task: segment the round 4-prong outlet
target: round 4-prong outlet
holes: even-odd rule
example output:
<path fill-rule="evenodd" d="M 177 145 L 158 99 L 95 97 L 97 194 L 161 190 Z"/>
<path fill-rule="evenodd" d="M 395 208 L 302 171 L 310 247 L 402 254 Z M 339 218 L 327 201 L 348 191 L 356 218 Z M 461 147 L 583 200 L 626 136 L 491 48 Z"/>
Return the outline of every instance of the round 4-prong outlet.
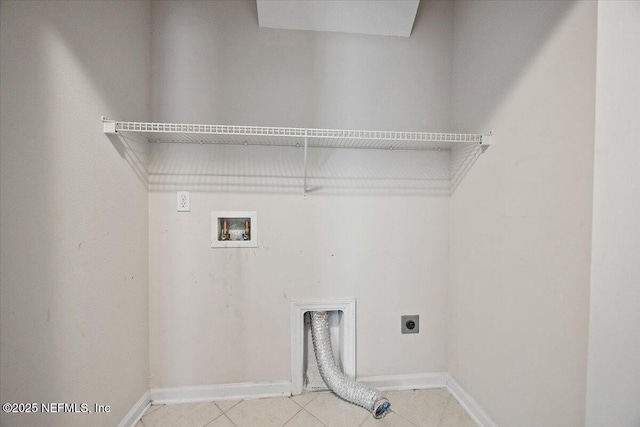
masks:
<path fill-rule="evenodd" d="M 406 334 L 419 333 L 419 315 L 402 315 L 401 318 L 401 333 Z"/>

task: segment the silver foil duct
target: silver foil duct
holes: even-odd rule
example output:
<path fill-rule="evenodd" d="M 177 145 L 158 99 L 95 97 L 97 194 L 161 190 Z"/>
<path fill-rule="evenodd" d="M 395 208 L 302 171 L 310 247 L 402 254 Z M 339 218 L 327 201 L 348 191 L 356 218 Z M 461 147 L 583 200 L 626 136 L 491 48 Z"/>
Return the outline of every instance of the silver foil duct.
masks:
<path fill-rule="evenodd" d="M 334 358 L 331 344 L 328 320 L 328 313 L 325 311 L 311 312 L 311 325 L 314 350 L 321 376 L 328 387 L 336 394 L 343 399 L 357 405 L 361 406 L 371 412 L 376 419 L 383 418 L 390 408 L 390 402 L 377 390 L 363 384 L 358 383 L 343 373 L 337 365 Z"/>

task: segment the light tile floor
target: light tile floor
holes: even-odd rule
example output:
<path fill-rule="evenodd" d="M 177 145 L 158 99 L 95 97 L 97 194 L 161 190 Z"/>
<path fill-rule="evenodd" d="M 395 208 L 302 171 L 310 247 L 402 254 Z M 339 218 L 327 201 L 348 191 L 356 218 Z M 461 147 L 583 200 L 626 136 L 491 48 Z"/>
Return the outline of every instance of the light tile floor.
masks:
<path fill-rule="evenodd" d="M 425 427 L 475 427 L 476 425 L 454 397 L 445 389 L 429 389 L 410 391 L 392 391 L 384 393 L 392 405 L 391 411 L 381 420 L 375 420 L 368 411 L 346 402 L 329 392 L 306 393 L 298 396 L 236 401 L 219 401 L 215 402 L 166 405 L 152 405 L 146 412 L 136 427 L 284 427 L 335 427 L 370 426 Z"/>

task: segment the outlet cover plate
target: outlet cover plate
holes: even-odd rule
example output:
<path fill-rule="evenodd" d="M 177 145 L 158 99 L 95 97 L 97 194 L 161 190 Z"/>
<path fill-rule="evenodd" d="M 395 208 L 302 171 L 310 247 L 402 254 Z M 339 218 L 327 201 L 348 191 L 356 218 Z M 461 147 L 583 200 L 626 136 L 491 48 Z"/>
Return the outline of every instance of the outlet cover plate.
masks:
<path fill-rule="evenodd" d="M 419 315 L 402 315 L 401 318 L 401 332 L 404 334 L 415 334 L 419 333 Z"/>
<path fill-rule="evenodd" d="M 177 194 L 177 211 L 180 212 L 189 212 L 190 210 L 190 195 L 189 191 L 178 191 Z"/>

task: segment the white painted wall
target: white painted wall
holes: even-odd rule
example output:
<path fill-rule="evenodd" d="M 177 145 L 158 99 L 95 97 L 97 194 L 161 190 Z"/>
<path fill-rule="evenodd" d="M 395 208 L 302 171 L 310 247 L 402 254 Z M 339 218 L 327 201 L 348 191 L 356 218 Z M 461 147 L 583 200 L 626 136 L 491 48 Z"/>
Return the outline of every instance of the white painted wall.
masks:
<path fill-rule="evenodd" d="M 638 102 L 640 95 L 640 3 L 619 2 L 600 2 L 598 6 L 597 73 L 593 219 L 593 241 L 591 275 L 589 347 L 587 387 L 586 425 L 590 427 L 609 425 L 632 427 L 640 425 L 640 263 L 640 148 L 639 139 L 640 131 Z"/>
<path fill-rule="evenodd" d="M 584 426 L 589 295 L 592 175 L 593 157 L 597 2 L 478 2 L 456 1 L 454 7 L 453 128 L 495 129 L 497 143 L 479 160 L 451 198 L 451 261 L 449 291 L 449 369 L 457 380 L 501 426 Z"/>
<path fill-rule="evenodd" d="M 308 200 L 302 200 L 302 149 L 268 147 L 154 146 L 151 159 L 150 234 L 151 386 L 160 387 L 290 379 L 290 301 L 298 298 L 357 298 L 357 369 L 360 376 L 442 371 L 446 368 L 445 305 L 448 246 L 448 198 L 433 195 L 432 186 L 443 171 L 423 172 L 430 155 L 385 151 L 310 149 L 311 193 Z M 449 129 L 452 3 L 448 2 L 422 2 L 411 39 L 259 29 L 254 2 L 153 2 L 153 119 L 163 121 L 314 127 L 425 130 Z M 257 210 L 260 238 L 258 249 L 210 249 L 209 215 L 212 210 Z M 400 335 L 400 315 L 421 314 L 420 335 Z M 175 212 L 175 190 L 190 190 L 192 210 L 188 213 Z"/>
<path fill-rule="evenodd" d="M 412 37 L 406 40 L 392 37 L 266 29 L 258 29 L 256 3 L 249 0 L 208 2 L 153 1 L 153 96 L 152 109 L 154 120 L 165 121 L 251 125 L 315 127 L 393 130 L 447 130 L 449 126 L 450 104 L 451 2 L 421 2 Z"/>
<path fill-rule="evenodd" d="M 119 2 L 40 2 L 2 1 L 0 11 L 0 177 L 0 254 L 0 402 L 82 402 L 111 405 L 110 414 L 0 415 L 2 426 L 48 425 L 53 426 L 115 426 L 148 388 L 148 214 L 147 188 L 139 176 L 145 172 L 132 158 L 132 148 L 112 144 L 102 132 L 101 115 L 149 120 L 150 30 L 149 2 L 129 2 L 125 11 Z M 137 155 L 144 156 L 144 149 L 134 145 Z"/>

